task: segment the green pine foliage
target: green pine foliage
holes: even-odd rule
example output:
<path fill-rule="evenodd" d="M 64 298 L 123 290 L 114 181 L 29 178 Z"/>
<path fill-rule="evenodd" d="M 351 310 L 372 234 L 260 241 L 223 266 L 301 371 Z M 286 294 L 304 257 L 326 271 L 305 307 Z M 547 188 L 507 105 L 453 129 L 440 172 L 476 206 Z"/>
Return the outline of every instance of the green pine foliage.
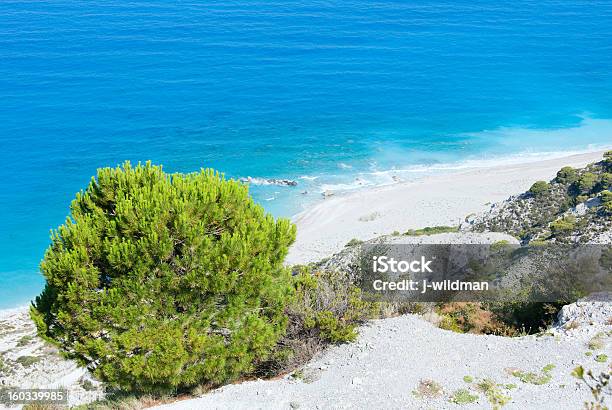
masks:
<path fill-rule="evenodd" d="M 576 225 L 576 218 L 570 215 L 554 221 L 550 224 L 550 228 L 554 236 L 555 235 L 562 235 L 570 233 L 575 229 Z"/>
<path fill-rule="evenodd" d="M 161 167 L 148 164 L 133 167 L 127 162 L 121 167 L 100 169 L 85 191 L 78 193 L 71 205 L 71 216 L 52 235 L 52 242 L 40 266 L 47 284 L 30 311 L 41 335 L 60 346 L 69 355 L 88 365 L 96 375 L 115 388 L 144 392 L 173 392 L 202 383 L 217 384 L 232 380 L 254 369 L 259 362 L 265 360 L 286 330 L 285 309 L 293 293 L 290 274 L 281 264 L 295 236 L 295 228 L 287 219 L 276 220 L 253 202 L 246 186 L 210 170 L 192 174 L 165 174 Z"/>
<path fill-rule="evenodd" d="M 590 193 L 596 185 L 598 181 L 597 175 L 590 172 L 585 172 L 580 178 L 577 182 L 577 187 L 580 193 Z"/>
<path fill-rule="evenodd" d="M 610 151 L 606 151 L 603 156 L 604 158 L 604 163 L 609 166 L 612 166 L 612 150 L 608 150 Z"/>
<path fill-rule="evenodd" d="M 569 166 L 565 166 L 558 171 L 556 177 L 557 182 L 561 183 L 568 184 L 574 183 L 577 179 L 578 178 L 578 174 L 577 170 Z"/>
<path fill-rule="evenodd" d="M 530 193 L 535 196 L 541 195 L 548 191 L 550 187 L 549 183 L 545 181 L 537 181 L 530 187 L 529 192 Z"/>

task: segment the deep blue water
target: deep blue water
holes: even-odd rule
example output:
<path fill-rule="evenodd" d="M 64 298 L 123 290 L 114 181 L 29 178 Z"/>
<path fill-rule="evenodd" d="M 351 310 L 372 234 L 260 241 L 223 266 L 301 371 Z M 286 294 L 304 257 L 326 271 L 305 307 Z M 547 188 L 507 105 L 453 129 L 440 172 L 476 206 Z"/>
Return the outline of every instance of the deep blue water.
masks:
<path fill-rule="evenodd" d="M 298 187 L 254 186 L 254 198 L 276 215 L 290 216 L 319 198 L 322 191 L 389 182 L 394 174 L 404 180 L 443 168 L 521 158 L 539 152 L 573 151 L 612 143 L 612 6 L 610 1 L 397 1 L 176 1 L 1 1 L 0 10 L 0 308 L 26 303 L 43 285 L 37 266 L 49 241 L 49 230 L 63 222 L 74 193 L 85 186 L 98 167 L 148 160 L 164 165 L 168 171 L 194 171 L 202 167 L 216 167 L 232 177 L 273 177 L 298 179 Z"/>

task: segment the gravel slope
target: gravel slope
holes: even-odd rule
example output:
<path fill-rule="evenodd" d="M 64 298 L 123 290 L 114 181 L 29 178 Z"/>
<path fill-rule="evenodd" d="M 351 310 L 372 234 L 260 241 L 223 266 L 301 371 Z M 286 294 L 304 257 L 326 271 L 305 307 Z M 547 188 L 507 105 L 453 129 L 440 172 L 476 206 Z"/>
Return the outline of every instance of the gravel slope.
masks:
<path fill-rule="evenodd" d="M 483 378 L 489 378 L 500 384 L 516 384 L 516 388 L 509 390 L 501 388 L 503 394 L 512 397 L 504 409 L 578 409 L 591 396 L 586 387 L 581 385 L 569 374 L 579 364 L 598 371 L 604 370 L 610 363 L 599 363 L 586 355 L 588 341 L 597 333 L 605 330 L 611 334 L 612 325 L 583 326 L 572 330 L 557 330 L 538 337 L 507 338 L 454 333 L 437 328 L 414 314 L 394 318 L 374 321 L 362 328 L 358 342 L 331 348 L 304 368 L 300 378 L 288 376 L 281 379 L 268 381 L 258 380 L 223 387 L 200 398 L 178 402 L 158 407 L 160 409 L 291 409 L 341 409 L 348 408 L 369 409 L 384 408 L 395 409 L 488 408 L 492 407 L 481 392 L 476 403 L 461 406 L 450 403 L 447 398 L 455 389 L 468 388 L 477 393 L 473 383 L 466 383 L 463 376 L 471 376 L 477 381 Z M 543 367 L 551 363 L 555 365 L 550 383 L 542 385 L 526 384 L 509 374 L 508 367 L 539 373 Z M 421 379 L 430 379 L 439 383 L 444 390 L 444 396 L 434 399 L 419 399 L 412 393 Z M 611 355 L 609 335 L 604 350 Z"/>

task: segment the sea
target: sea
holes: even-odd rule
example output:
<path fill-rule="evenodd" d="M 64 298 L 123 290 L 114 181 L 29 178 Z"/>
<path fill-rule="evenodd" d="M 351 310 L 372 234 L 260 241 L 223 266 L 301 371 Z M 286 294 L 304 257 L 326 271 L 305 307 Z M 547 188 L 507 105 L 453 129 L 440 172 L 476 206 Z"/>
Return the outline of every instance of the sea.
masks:
<path fill-rule="evenodd" d="M 320 200 L 324 191 L 338 194 L 460 169 L 534 160 L 612 146 L 612 1 L 539 0 L 493 1 L 468 0 L 438 1 L 341 0 L 279 1 L 4 0 L 0 2 L 0 309 L 27 305 L 45 284 L 38 267 L 50 240 L 50 231 L 64 222 L 76 192 L 86 187 L 97 168 L 150 160 L 171 172 L 192 172 L 211 167 L 221 171 L 229 178 L 252 178 L 250 191 L 254 199 L 275 216 L 291 217 Z M 270 184 L 268 179 L 287 179 L 298 183 L 294 187 Z"/>

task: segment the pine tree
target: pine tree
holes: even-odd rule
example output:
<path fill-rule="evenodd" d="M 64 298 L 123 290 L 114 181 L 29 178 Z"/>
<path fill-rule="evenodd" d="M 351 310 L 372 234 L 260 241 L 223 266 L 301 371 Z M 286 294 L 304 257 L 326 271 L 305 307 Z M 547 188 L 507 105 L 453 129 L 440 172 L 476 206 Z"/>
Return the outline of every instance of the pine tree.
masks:
<path fill-rule="evenodd" d="M 161 167 L 148 164 L 133 167 L 127 162 L 121 167 L 99 169 L 86 190 L 77 194 L 71 205 L 71 215 L 52 235 L 52 242 L 40 266 L 47 284 L 30 311 L 40 334 L 92 368 L 97 376 L 119 389 L 151 392 L 172 391 L 202 383 L 218 384 L 237 378 L 265 359 L 276 342 L 285 332 L 286 319 L 283 312 L 291 293 L 290 274 L 281 264 L 295 236 L 295 227 L 286 219 L 275 220 L 249 198 L 247 186 L 207 169 L 193 174 L 165 174 Z"/>

